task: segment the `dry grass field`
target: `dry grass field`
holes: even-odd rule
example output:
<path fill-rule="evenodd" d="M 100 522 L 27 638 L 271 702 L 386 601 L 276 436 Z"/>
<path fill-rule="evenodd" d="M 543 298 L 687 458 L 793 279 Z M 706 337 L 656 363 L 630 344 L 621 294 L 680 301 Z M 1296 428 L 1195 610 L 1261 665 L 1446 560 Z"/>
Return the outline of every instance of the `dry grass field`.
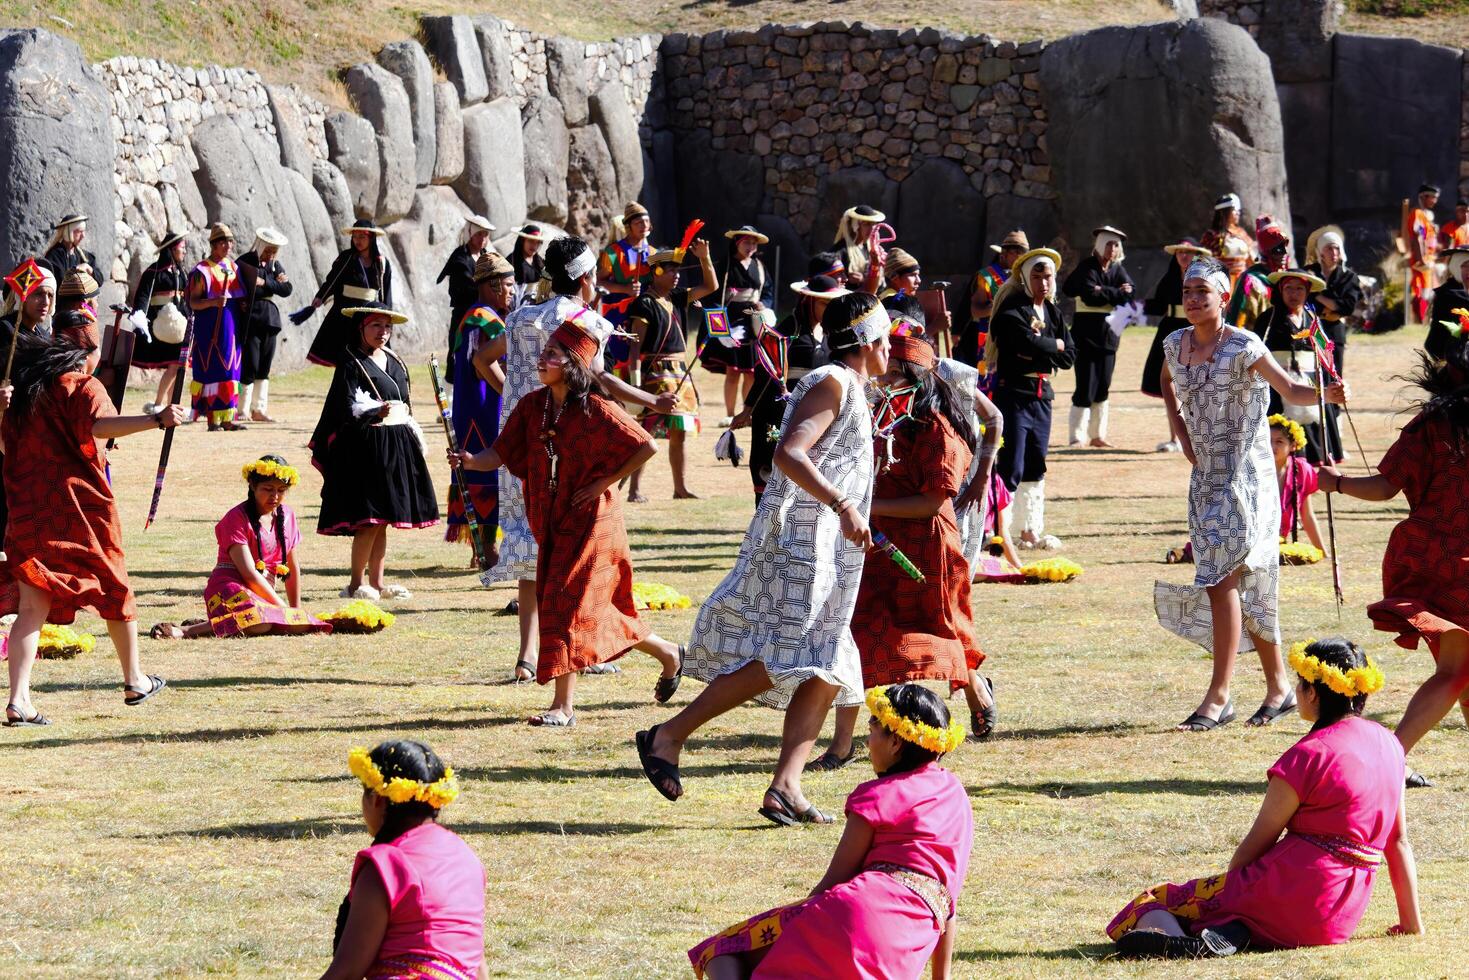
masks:
<path fill-rule="evenodd" d="M 38 665 L 36 704 L 56 722 L 49 729 L 0 729 L 0 824 L 6 828 L 5 899 L 0 905 L 0 974 L 40 977 L 314 976 L 328 962 L 333 922 L 355 851 L 368 843 L 358 816 L 359 787 L 346 771 L 347 749 L 395 735 L 426 739 L 461 773 L 465 791 L 444 818 L 478 852 L 488 872 L 486 943 L 493 976 L 687 977 L 685 948 L 747 914 L 803 896 L 822 873 L 841 828 L 774 829 L 755 814 L 779 737 L 779 713 L 740 708 L 706 730 L 685 755 L 687 796 L 666 804 L 641 777 L 631 735 L 669 712 L 650 703 L 656 665 L 634 655 L 620 675 L 585 679 L 575 730 L 528 729 L 521 720 L 549 702 L 547 690 L 500 685 L 514 660 L 515 618 L 501 614 L 511 589 L 482 589 L 462 567 L 467 554 L 431 530 L 390 534 L 390 577 L 413 588 L 394 628 L 375 636 L 143 643 L 146 668 L 169 677 L 169 690 L 137 711 L 124 708 L 110 645 L 95 617 L 77 623 L 101 637 L 93 655 Z M 1207 735 L 1170 731 L 1193 707 L 1209 673 L 1205 657 L 1156 626 L 1150 583 L 1190 574 L 1160 562 L 1166 548 L 1184 539 L 1186 462 L 1150 451 L 1163 433 L 1162 408 L 1136 390 L 1149 330 L 1126 336 L 1113 415 L 1118 450 L 1053 452 L 1049 523 L 1087 573 L 1071 585 L 978 587 L 975 603 L 1000 706 L 1000 734 L 989 744 L 968 743 L 948 759 L 971 793 L 977 832 L 957 954 L 960 977 L 1196 976 L 1196 966 L 1146 966 L 1109 960 L 1101 928 L 1143 886 L 1222 869 L 1259 806 L 1267 767 L 1307 726 L 1292 716 L 1261 732 L 1238 723 Z M 281 451 L 305 473 L 290 502 L 313 528 L 320 484 L 304 450 L 328 376 L 313 370 L 276 381 L 278 424 L 210 436 L 198 425 L 180 433 L 158 525 L 141 531 L 159 443 L 156 434 L 128 438 L 112 458 L 141 623 L 202 615 L 201 590 L 214 559 L 213 522 L 241 497 L 240 465 L 266 451 Z M 1462 939 L 1469 927 L 1469 758 L 1459 717 L 1425 739 L 1413 761 L 1438 784 L 1409 797 L 1429 936 L 1386 939 L 1396 914 L 1385 874 L 1355 943 L 1338 948 L 1248 955 L 1206 968 L 1211 977 L 1418 977 L 1463 975 Z M 732 564 L 751 510 L 748 475 L 713 461 L 709 433 L 694 443 L 696 502 L 672 502 L 665 462 L 653 462 L 649 504 L 626 510 L 637 575 L 703 598 Z M 1290 640 L 1340 631 L 1366 641 L 1389 677 L 1368 712 L 1392 725 L 1431 663 L 1370 632 L 1362 608 L 1379 595 L 1379 562 L 1388 531 L 1406 507 L 1345 501 L 1337 511 L 1347 604 L 1338 627 L 1327 565 L 1283 571 L 1282 618 Z M 1404 419 L 1400 372 L 1409 365 L 1410 337 L 1353 338 L 1348 361 L 1358 427 L 1374 462 Z M 308 607 L 330 610 L 345 579 L 346 542 L 310 535 L 301 550 Z M 862 765 L 808 779 L 807 795 L 829 810 L 871 772 Z M 1263 692 L 1258 666 L 1243 660 L 1234 693 L 1243 719 Z M 650 613 L 663 636 L 686 637 L 693 611 Z M 686 704 L 698 686 L 690 680 L 674 700 Z M 423 377 L 416 396 L 421 417 L 429 390 Z"/>

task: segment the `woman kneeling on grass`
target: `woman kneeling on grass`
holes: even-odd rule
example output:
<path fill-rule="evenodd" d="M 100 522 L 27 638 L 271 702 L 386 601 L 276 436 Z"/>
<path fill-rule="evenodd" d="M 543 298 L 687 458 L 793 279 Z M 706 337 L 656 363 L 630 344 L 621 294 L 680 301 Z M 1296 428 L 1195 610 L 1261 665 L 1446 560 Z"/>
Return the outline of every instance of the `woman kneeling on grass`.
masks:
<path fill-rule="evenodd" d="M 831 980 L 895 980 L 919 977 L 927 963 L 935 980 L 947 979 L 957 930 L 957 899 L 966 877 L 973 836 L 971 805 L 960 779 L 936 763 L 964 740 L 963 726 L 951 719 L 941 697 L 914 683 L 869 691 L 869 758 L 878 778 L 858 786 L 846 800 L 847 825 L 824 877 L 805 901 L 763 912 L 699 944 L 688 953 L 697 977 L 712 980 L 759 977 L 822 977 Z"/>
<path fill-rule="evenodd" d="M 478 856 L 461 838 L 438 823 L 439 811 L 460 793 L 456 777 L 428 746 L 418 741 L 385 741 L 370 752 L 358 747 L 349 753 L 349 769 L 362 783 L 361 812 L 374 843 L 356 854 L 349 893 L 338 910 L 332 962 L 320 980 L 360 980 L 365 977 L 408 980 L 483 980 L 488 977 L 483 942 L 486 875 Z"/>
<path fill-rule="evenodd" d="M 1222 875 L 1151 888 L 1127 905 L 1105 929 L 1123 955 L 1176 957 L 1227 956 L 1249 945 L 1282 948 L 1337 944 L 1350 939 L 1367 907 L 1377 870 L 1385 858 L 1398 904 L 1399 922 L 1392 933 L 1421 934 L 1414 857 L 1408 841 L 1403 795 L 1404 751 L 1395 737 L 1380 725 L 1361 716 L 1368 695 L 1383 687 L 1383 675 L 1356 645 L 1342 639 L 1327 639 L 1292 649 L 1288 662 L 1297 675 L 1297 711 L 1314 727 L 1270 768 L 1266 795 L 1257 818 Z"/>
<path fill-rule="evenodd" d="M 476 454 L 448 453 L 449 465 L 491 471 L 503 465 L 522 483 L 529 522 L 539 551 L 535 583 L 541 636 L 536 678 L 542 685 L 555 679 L 555 694 L 550 709 L 529 719 L 533 726 L 570 727 L 575 724 L 574 689 L 579 671 L 638 649 L 658 659 L 664 668 L 653 695 L 659 704 L 671 699 L 681 680 L 683 649 L 653 633 L 638 617 L 633 597 L 630 552 L 621 511 L 612 489 L 657 453 L 650 436 L 602 392 L 591 368 L 600 343 L 572 317 L 552 334 L 537 360 L 537 373 L 544 386 L 520 399 L 491 448 Z"/>
<path fill-rule="evenodd" d="M 249 636 L 268 634 L 295 635 L 313 632 L 331 632 L 331 626 L 300 609 L 300 570 L 296 555 L 300 534 L 295 514 L 283 501 L 288 489 L 299 482 L 299 472 L 278 455 L 269 454 L 244 466 L 242 473 L 249 486 L 246 500 L 233 508 L 214 526 L 218 547 L 217 561 L 204 592 L 208 620 L 180 627 L 168 622 L 156 624 L 149 633 L 155 639 Z M 283 587 L 287 601 L 283 601 L 277 589 Z"/>

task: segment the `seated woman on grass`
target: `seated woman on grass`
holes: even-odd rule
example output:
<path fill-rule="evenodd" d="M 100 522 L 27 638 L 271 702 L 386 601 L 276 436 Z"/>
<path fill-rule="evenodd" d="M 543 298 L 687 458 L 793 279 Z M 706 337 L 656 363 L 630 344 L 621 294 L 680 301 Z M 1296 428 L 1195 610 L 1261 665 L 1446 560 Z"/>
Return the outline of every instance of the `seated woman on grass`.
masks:
<path fill-rule="evenodd" d="M 1281 948 L 1336 944 L 1350 939 L 1367 908 L 1377 870 L 1385 859 L 1397 901 L 1399 920 L 1392 933 L 1421 934 L 1414 855 L 1408 842 L 1403 796 L 1404 750 L 1392 733 L 1361 715 L 1368 695 L 1382 688 L 1382 674 L 1355 643 L 1331 638 L 1292 649 L 1288 665 L 1297 673 L 1297 711 L 1314 726 L 1271 767 L 1265 798 L 1257 817 L 1223 875 L 1152 887 L 1126 906 L 1105 929 L 1123 956 L 1192 957 L 1229 955 L 1250 946 Z"/>
<path fill-rule="evenodd" d="M 300 571 L 296 555 L 300 535 L 294 511 L 283 502 L 286 492 L 299 481 L 299 473 L 279 455 L 267 455 L 246 465 L 242 471 L 249 487 L 246 499 L 228 512 L 214 527 L 218 546 L 217 563 L 204 590 L 208 619 L 180 626 L 167 622 L 156 624 L 149 633 L 153 638 L 170 639 L 331 632 L 331 626 L 300 609 Z M 276 590 L 284 585 L 285 602 Z"/>
<path fill-rule="evenodd" d="M 878 778 L 859 785 L 846 800 L 846 827 L 825 875 L 806 900 L 756 915 L 704 941 L 688 952 L 699 980 L 733 980 L 753 977 L 821 977 L 830 980 L 893 980 L 920 977 L 927 963 L 935 980 L 948 978 L 957 930 L 957 901 L 967 873 L 973 834 L 971 803 L 959 778 L 936 763 L 964 741 L 964 731 L 938 695 L 916 684 L 906 683 L 869 691 L 868 757 Z"/>

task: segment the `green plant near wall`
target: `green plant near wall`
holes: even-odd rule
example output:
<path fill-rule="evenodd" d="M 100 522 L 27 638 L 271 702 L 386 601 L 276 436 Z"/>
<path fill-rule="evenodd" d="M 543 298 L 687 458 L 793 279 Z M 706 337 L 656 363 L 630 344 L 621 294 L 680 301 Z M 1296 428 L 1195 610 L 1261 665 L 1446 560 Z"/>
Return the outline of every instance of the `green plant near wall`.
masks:
<path fill-rule="evenodd" d="M 1414 18 L 1437 14 L 1456 14 L 1469 13 L 1469 0 L 1348 0 L 1347 6 L 1351 11 L 1361 13 L 1385 17 Z"/>

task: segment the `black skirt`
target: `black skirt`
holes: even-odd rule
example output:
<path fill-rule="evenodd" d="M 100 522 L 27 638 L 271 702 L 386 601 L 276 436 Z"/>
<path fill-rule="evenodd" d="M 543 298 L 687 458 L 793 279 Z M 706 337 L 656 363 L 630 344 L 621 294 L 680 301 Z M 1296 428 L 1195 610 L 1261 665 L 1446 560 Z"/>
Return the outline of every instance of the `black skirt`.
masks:
<path fill-rule="evenodd" d="M 417 435 L 410 425 L 361 425 L 354 421 L 343 426 L 325 452 L 318 533 L 325 535 L 350 535 L 369 526 L 384 525 L 400 528 L 421 528 L 439 523 L 437 497 Z"/>
<path fill-rule="evenodd" d="M 1153 397 L 1162 398 L 1160 379 L 1165 360 L 1163 345 L 1165 339 L 1177 330 L 1189 326 L 1188 320 L 1181 318 L 1165 317 L 1160 320 L 1144 365 L 1140 386 L 1142 392 Z"/>

